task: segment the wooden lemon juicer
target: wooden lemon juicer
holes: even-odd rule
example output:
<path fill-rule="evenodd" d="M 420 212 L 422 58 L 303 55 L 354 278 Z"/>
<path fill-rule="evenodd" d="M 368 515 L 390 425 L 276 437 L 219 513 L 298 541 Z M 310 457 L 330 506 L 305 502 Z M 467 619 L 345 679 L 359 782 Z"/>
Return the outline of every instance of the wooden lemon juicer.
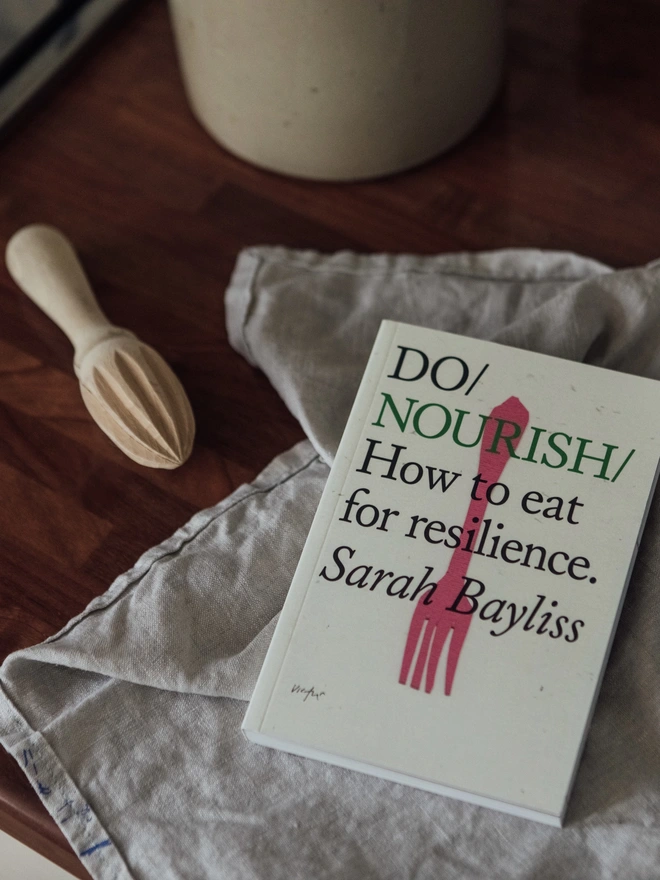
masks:
<path fill-rule="evenodd" d="M 145 466 L 172 469 L 182 464 L 191 454 L 195 431 L 194 417 L 185 392 L 171 369 L 154 349 L 143 343 L 131 332 L 111 324 L 101 310 L 73 248 L 67 239 L 56 229 L 43 225 L 32 225 L 19 230 L 9 241 L 6 251 L 6 264 L 12 277 L 18 285 L 65 333 L 75 347 L 74 370 L 79 379 L 83 401 L 96 423 L 128 457 Z"/>

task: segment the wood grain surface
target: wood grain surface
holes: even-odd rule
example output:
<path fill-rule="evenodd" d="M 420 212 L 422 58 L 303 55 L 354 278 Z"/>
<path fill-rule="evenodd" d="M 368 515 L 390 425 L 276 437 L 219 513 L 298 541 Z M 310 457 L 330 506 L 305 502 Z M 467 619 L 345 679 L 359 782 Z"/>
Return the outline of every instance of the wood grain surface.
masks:
<path fill-rule="evenodd" d="M 199 509 L 216 503 L 303 435 L 265 378 L 229 348 L 224 327 L 223 294 L 239 249 L 251 244 L 280 244 L 298 247 L 427 253 L 520 246 L 575 250 L 619 267 L 660 257 L 660 3 L 653 0 L 557 2 L 553 0 L 511 0 L 506 84 L 488 117 L 466 141 L 445 156 L 414 171 L 385 180 L 347 185 L 302 182 L 259 171 L 224 152 L 197 124 L 187 106 L 177 66 L 166 7 L 161 0 L 144 0 L 125 16 L 0 143 L 0 245 L 23 224 L 42 221 L 61 227 L 79 250 L 100 302 L 112 322 L 128 327 L 163 354 L 185 386 L 197 418 L 197 439 L 192 457 L 179 471 L 151 471 L 127 460 L 98 429 L 84 409 L 72 367 L 72 349 L 66 338 L 12 283 L 3 265 L 0 279 L 0 655 L 31 645 L 56 632 L 145 550 L 171 533 Z M 16 765 L 3 753 L 0 758 L 0 826 L 83 878 L 87 876 Z"/>

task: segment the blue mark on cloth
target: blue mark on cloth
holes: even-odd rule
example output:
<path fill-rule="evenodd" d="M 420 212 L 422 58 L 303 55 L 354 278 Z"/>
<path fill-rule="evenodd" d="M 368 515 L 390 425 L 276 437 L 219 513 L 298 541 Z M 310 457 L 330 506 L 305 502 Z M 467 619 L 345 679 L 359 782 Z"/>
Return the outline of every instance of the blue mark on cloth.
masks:
<path fill-rule="evenodd" d="M 27 773 L 27 769 L 31 764 L 31 768 L 36 778 L 39 775 L 37 766 L 34 757 L 33 753 L 31 749 L 23 749 L 23 761 L 24 767 Z"/>
<path fill-rule="evenodd" d="M 76 811 L 75 815 L 79 818 L 86 823 L 91 822 L 93 818 L 91 810 L 91 806 L 88 804 L 84 804 L 82 808 Z"/>
<path fill-rule="evenodd" d="M 86 803 L 77 809 L 72 800 L 66 799 L 56 812 L 59 823 L 64 824 L 74 817 L 86 824 L 90 823 L 93 819 L 93 817 L 90 805 Z M 61 815 L 62 811 L 66 811 Z"/>
<path fill-rule="evenodd" d="M 73 806 L 73 802 L 70 800 L 66 800 L 64 803 L 57 811 L 58 814 L 64 810 L 66 810 L 66 815 L 59 817 L 60 824 L 64 824 L 74 815 Z"/>
<path fill-rule="evenodd" d="M 90 804 L 69 798 L 62 801 L 56 812 L 57 819 L 62 826 L 72 819 L 76 819 L 78 825 L 86 826 L 93 821 L 93 813 Z M 30 748 L 22 750 L 23 766 L 27 773 L 31 769 L 34 775 L 39 794 L 46 799 L 52 794 L 52 789 L 43 779 L 39 779 L 39 774 L 34 755 Z M 88 856 L 100 849 L 112 845 L 110 839 L 105 839 L 85 849 L 79 853 L 80 857 Z"/>
<path fill-rule="evenodd" d="M 111 845 L 111 842 L 108 838 L 84 850 L 79 853 L 80 857 L 83 857 L 91 854 L 100 849 Z"/>

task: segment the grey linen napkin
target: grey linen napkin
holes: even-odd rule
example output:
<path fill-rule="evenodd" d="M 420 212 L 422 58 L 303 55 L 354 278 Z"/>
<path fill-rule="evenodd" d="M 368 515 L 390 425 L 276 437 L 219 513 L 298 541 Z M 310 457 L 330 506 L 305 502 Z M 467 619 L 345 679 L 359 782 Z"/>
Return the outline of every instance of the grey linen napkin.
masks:
<path fill-rule="evenodd" d="M 555 829 L 247 743 L 239 727 L 381 318 L 399 319 L 660 379 L 660 263 L 622 272 L 570 254 L 514 250 L 442 257 L 325 255 L 257 247 L 241 254 L 226 299 L 231 344 L 265 372 L 310 438 L 276 458 L 257 479 L 212 508 L 201 512 L 169 539 L 153 549 L 59 633 L 42 644 L 10 655 L 0 670 L 0 736 L 94 878 L 168 878 L 400 880 L 500 878 L 649 880 L 660 876 L 660 618 L 660 527 L 658 501 L 653 503 L 570 806 L 566 829 Z"/>

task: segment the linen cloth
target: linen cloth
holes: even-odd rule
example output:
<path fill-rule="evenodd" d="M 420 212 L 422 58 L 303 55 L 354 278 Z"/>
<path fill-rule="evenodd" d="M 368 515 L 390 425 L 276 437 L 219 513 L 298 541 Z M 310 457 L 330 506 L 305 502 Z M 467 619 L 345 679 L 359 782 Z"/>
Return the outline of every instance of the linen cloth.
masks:
<path fill-rule="evenodd" d="M 45 643 L 9 656 L 0 670 L 0 739 L 22 768 L 92 876 L 101 880 L 167 880 L 171 878 L 399 880 L 504 879 L 649 880 L 660 877 L 660 511 L 654 499 L 564 827 L 556 829 L 252 744 L 241 735 L 240 724 L 381 318 L 398 319 L 660 379 L 660 263 L 620 272 L 575 255 L 524 250 L 434 257 L 331 255 L 257 247 L 241 253 L 225 300 L 231 344 L 267 375 L 310 438 L 276 458 L 256 480 L 209 510 L 202 511 L 161 545 L 150 550 L 83 613 Z"/>

